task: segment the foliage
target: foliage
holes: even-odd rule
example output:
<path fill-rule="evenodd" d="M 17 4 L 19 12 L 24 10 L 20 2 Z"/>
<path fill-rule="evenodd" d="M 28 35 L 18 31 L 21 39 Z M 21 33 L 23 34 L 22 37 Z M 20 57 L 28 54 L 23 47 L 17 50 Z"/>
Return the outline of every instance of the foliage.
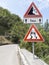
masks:
<path fill-rule="evenodd" d="M 20 40 L 20 48 L 25 48 L 31 52 L 32 52 L 32 46 L 31 48 L 32 44 L 31 43 L 25 42 L 22 40 Z"/>
<path fill-rule="evenodd" d="M 4 8 L 0 7 L 0 35 L 5 35 L 5 31 L 7 36 L 8 34 L 9 36 L 9 38 L 7 38 L 16 43 L 19 43 L 21 48 L 25 48 L 32 52 L 32 44 L 27 42 L 24 42 L 23 39 L 28 30 L 30 26 L 29 24 L 24 24 L 20 17 L 18 15 L 10 13 L 7 9 L 2 9 Z M 44 28 L 43 25 L 37 24 L 35 24 L 44 38 L 46 40 L 42 43 L 43 42 L 35 43 L 35 54 L 41 58 L 43 59 L 44 57 L 44 59 L 48 64 L 49 62 L 49 24 L 47 19 L 44 25 Z"/>
<path fill-rule="evenodd" d="M 3 17 L 10 16 L 10 12 L 6 9 L 3 9 L 1 6 L 0 9 L 0 17 L 3 16 Z"/>
<path fill-rule="evenodd" d="M 45 57 L 44 60 L 44 61 L 49 65 L 49 55 Z"/>
<path fill-rule="evenodd" d="M 6 9 L 3 9 L 1 6 L 0 8 L 0 35 L 5 35 L 5 33 L 9 35 L 11 37 L 9 39 L 14 42 L 18 42 L 20 39 L 24 39 L 23 38 L 26 33 L 29 26 L 29 25 L 23 23 L 21 19 L 18 15 L 12 14 Z"/>
<path fill-rule="evenodd" d="M 20 17 L 18 15 L 12 14 L 6 9 L 3 9 L 1 6 L 0 9 L 0 30 L 2 26 L 2 31 L 1 29 L 0 34 L 5 34 L 5 32 L 8 32 L 11 28 L 13 25 L 14 24 L 18 21 L 21 21 Z"/>
<path fill-rule="evenodd" d="M 43 29 L 40 30 L 40 31 L 45 41 L 44 40 L 44 44 L 45 44 L 49 45 L 49 31 L 47 32 Z"/>
<path fill-rule="evenodd" d="M 49 31 L 49 26 L 48 19 L 47 19 L 44 25 L 44 29 L 45 31 Z"/>
<path fill-rule="evenodd" d="M 43 43 L 39 42 L 40 43 L 36 43 L 35 46 L 35 54 L 40 57 L 41 57 L 41 58 L 46 56 L 49 55 L 49 46 Z"/>

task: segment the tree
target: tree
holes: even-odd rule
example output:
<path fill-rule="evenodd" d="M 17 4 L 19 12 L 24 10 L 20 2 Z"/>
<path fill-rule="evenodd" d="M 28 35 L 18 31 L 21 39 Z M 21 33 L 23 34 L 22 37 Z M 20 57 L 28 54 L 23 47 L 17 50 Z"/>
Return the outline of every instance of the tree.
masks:
<path fill-rule="evenodd" d="M 49 26 L 48 19 L 47 19 L 44 25 L 44 27 L 45 31 L 49 31 Z"/>
<path fill-rule="evenodd" d="M 49 46 L 44 43 L 39 43 L 41 42 L 35 44 L 35 54 L 39 57 L 43 58 L 49 55 Z"/>
<path fill-rule="evenodd" d="M 19 40 L 23 39 L 29 27 L 27 24 L 25 24 L 21 21 L 18 22 L 18 21 L 14 24 L 13 25 L 11 28 L 11 35 L 14 35 L 19 38 Z"/>
<path fill-rule="evenodd" d="M 2 9 L 4 8 L 0 7 L 0 35 L 4 35 L 6 33 L 4 32 L 9 33 L 11 28 L 12 28 L 13 24 L 14 26 L 16 22 L 22 21 L 20 17 L 17 15 L 11 13 L 6 9 Z"/>

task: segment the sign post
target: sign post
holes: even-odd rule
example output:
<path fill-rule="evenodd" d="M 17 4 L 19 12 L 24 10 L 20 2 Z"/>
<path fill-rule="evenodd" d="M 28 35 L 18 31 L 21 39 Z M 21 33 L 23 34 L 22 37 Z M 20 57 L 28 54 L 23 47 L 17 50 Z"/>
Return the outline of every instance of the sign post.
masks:
<path fill-rule="evenodd" d="M 34 55 L 34 42 L 32 42 L 32 46 L 33 56 L 33 60 L 35 58 Z"/>
<path fill-rule="evenodd" d="M 44 39 L 40 33 L 37 28 L 34 24 L 32 24 L 24 38 L 24 41 L 28 42 L 32 42 L 32 46 L 33 56 L 34 59 L 34 42 L 44 42 Z"/>
<path fill-rule="evenodd" d="M 28 42 L 32 42 L 32 46 L 33 56 L 34 59 L 34 42 L 44 42 L 44 39 L 40 33 L 35 25 L 31 23 L 42 23 L 42 17 L 43 19 L 42 15 L 34 3 L 32 2 L 28 9 L 24 15 L 24 23 L 31 24 L 32 24 L 24 38 L 24 41 Z"/>

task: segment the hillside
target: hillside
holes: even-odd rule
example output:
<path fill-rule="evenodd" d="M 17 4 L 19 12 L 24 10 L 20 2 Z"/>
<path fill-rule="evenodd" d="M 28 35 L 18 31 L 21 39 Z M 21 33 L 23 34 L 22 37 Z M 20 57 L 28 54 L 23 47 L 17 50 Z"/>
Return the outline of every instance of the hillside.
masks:
<path fill-rule="evenodd" d="M 25 48 L 28 49 L 31 52 L 32 52 L 32 44 L 31 43 L 25 42 L 23 41 L 23 39 L 29 28 L 31 26 L 27 24 L 24 24 L 20 17 L 17 15 L 16 14 L 13 14 L 6 9 L 4 9 L 4 8 L 0 7 L 0 37 L 2 34 L 3 36 L 7 36 L 6 39 L 10 40 L 11 41 L 15 43 L 18 43 L 20 45 L 21 48 Z M 43 36 L 45 40 L 45 42 L 42 43 L 42 42 L 35 43 L 35 54 L 42 59 L 45 60 L 49 64 L 49 24 L 48 21 L 46 21 L 46 23 L 44 24 L 44 27 L 42 25 L 38 24 L 38 28 L 41 33 Z M 48 25 L 47 25 L 48 22 Z M 46 25 L 46 26 L 45 26 Z"/>

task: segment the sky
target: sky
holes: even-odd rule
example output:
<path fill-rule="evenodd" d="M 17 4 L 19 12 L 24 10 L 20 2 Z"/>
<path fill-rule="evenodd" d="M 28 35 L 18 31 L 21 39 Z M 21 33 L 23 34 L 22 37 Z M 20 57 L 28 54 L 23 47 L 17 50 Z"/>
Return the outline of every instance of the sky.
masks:
<path fill-rule="evenodd" d="M 23 19 L 23 17 L 28 8 L 32 2 L 34 2 L 36 6 L 37 6 L 43 17 L 43 20 L 45 23 L 46 19 L 49 19 L 49 0 L 0 0 L 0 7 L 2 7 L 9 10 L 11 13 L 18 15 Z"/>

